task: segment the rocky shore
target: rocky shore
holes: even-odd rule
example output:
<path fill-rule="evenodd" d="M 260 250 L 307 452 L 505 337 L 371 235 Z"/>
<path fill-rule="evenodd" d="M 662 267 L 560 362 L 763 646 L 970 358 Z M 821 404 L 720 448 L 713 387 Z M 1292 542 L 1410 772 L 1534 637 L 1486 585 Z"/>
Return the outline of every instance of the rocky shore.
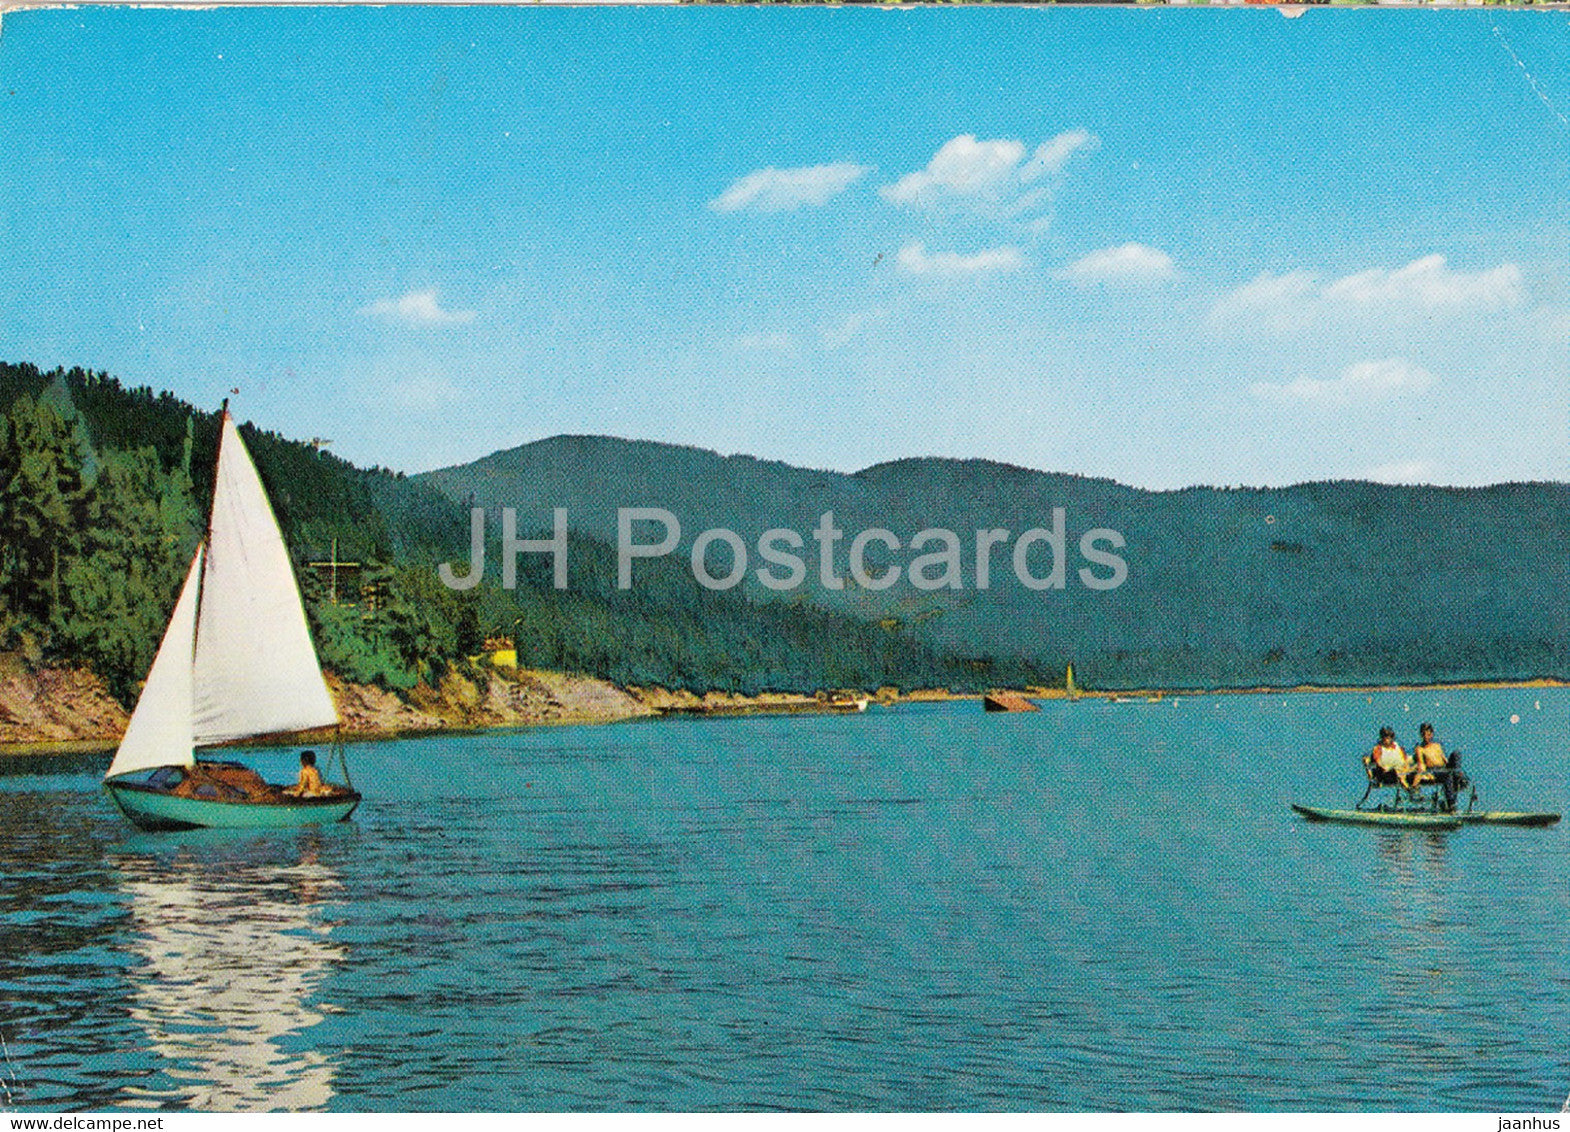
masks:
<path fill-rule="evenodd" d="M 456 730 L 606 722 L 664 715 L 722 715 L 801 712 L 859 712 L 867 703 L 951 698 L 940 691 L 903 695 L 889 687 L 871 696 L 850 690 L 812 694 L 768 693 L 755 696 L 619 686 L 591 676 L 553 671 L 475 666 L 463 673 L 451 671 L 434 686 L 421 684 L 405 692 L 346 682 L 329 672 L 326 678 L 349 739 L 363 739 Z M 81 669 L 29 669 L 19 661 L 0 657 L 0 755 L 111 749 L 118 741 L 130 716 L 92 672 Z"/>
<path fill-rule="evenodd" d="M 658 714 L 658 709 L 611 683 L 584 675 L 538 671 L 477 670 L 468 674 L 449 673 L 434 687 L 423 684 L 400 694 L 376 686 L 349 683 L 328 672 L 327 680 L 348 737 L 358 739 L 448 730 L 560 723 L 604 722 Z M 0 754 L 109 749 L 118 743 L 130 716 L 92 672 L 82 669 L 30 668 L 0 660 Z"/>
<path fill-rule="evenodd" d="M 130 715 L 108 692 L 96 675 L 86 669 L 30 669 L 17 658 L 0 654 L 0 748 L 27 745 L 67 744 L 79 748 L 85 745 L 112 746 L 122 733 Z"/>
<path fill-rule="evenodd" d="M 374 686 L 347 683 L 328 673 L 327 680 L 348 734 L 353 737 L 383 736 L 427 731 L 563 723 L 605 722 L 655 714 L 654 710 L 610 682 L 584 675 L 537 670 L 491 670 L 462 674 L 450 671 L 435 687 L 421 684 L 400 695 Z"/>

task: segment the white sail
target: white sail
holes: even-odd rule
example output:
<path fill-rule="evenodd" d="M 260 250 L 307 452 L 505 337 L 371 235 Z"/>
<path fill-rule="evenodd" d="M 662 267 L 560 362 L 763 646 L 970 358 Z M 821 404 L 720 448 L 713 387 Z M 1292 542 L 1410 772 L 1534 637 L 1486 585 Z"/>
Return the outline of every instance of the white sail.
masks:
<path fill-rule="evenodd" d="M 106 773 L 105 778 L 166 766 L 189 766 L 194 764 L 192 719 L 193 707 L 193 652 L 201 572 L 204 558 L 202 546 L 198 546 L 170 621 L 114 760 Z"/>
<path fill-rule="evenodd" d="M 319 666 L 285 544 L 262 485 L 232 419 L 225 412 L 222 426 L 208 551 L 196 637 L 194 741 L 198 746 L 280 732 L 336 725 L 338 717 Z"/>

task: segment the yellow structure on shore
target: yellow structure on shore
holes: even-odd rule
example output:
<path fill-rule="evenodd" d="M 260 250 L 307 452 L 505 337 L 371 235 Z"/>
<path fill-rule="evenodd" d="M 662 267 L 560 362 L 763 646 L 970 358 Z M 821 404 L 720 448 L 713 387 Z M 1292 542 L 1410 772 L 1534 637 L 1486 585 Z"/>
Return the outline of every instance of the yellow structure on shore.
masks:
<path fill-rule="evenodd" d="M 486 658 L 493 667 L 517 670 L 518 665 L 515 639 L 508 637 L 489 638 L 484 642 L 481 655 Z M 471 662 L 478 662 L 481 657 L 470 657 Z"/>

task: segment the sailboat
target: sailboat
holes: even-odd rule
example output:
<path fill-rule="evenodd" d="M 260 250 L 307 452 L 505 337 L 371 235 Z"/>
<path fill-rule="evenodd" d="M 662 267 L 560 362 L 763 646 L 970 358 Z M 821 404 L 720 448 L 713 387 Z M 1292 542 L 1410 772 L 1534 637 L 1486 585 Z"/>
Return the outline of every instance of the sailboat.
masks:
<path fill-rule="evenodd" d="M 197 749 L 271 735 L 335 726 L 340 722 L 312 644 L 300 594 L 277 520 L 226 404 L 223 411 L 208 537 L 197 546 L 185 581 L 128 726 L 105 777 L 105 790 L 123 814 L 142 829 L 245 828 L 310 825 L 347 819 L 362 799 L 351 788 L 332 786 L 319 796 L 294 796 L 266 783 L 242 763 L 198 761 Z"/>

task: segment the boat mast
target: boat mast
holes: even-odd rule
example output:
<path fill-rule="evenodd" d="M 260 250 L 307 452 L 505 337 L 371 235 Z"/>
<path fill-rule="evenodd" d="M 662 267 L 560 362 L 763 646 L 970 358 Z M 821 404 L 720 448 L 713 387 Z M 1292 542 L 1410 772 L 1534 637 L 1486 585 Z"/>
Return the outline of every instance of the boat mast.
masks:
<path fill-rule="evenodd" d="M 223 440 L 223 427 L 229 416 L 228 406 L 229 400 L 226 396 L 222 401 L 218 421 L 218 429 L 212 463 L 212 488 L 210 496 L 206 528 L 206 541 L 210 547 L 212 540 L 213 520 L 218 483 L 219 465 Z"/>
<path fill-rule="evenodd" d="M 223 424 L 229 418 L 228 407 L 229 399 L 225 397 L 222 402 L 218 419 L 218 430 L 212 462 L 212 481 L 203 543 L 206 548 L 203 558 L 201 575 L 198 581 L 195 624 L 193 634 L 192 660 L 194 665 L 197 648 L 199 644 L 201 619 L 200 612 L 207 575 L 211 568 L 211 556 L 213 523 L 223 436 Z"/>

